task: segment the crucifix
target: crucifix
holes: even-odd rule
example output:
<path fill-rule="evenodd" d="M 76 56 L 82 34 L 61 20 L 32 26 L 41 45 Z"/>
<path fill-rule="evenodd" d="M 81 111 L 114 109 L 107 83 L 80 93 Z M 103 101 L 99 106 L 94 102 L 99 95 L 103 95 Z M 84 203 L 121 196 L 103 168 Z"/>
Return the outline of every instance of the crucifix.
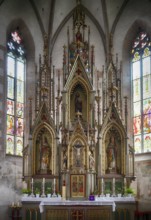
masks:
<path fill-rule="evenodd" d="M 72 214 L 73 220 L 83 220 L 83 210 L 75 210 L 71 212 L 73 213 Z"/>

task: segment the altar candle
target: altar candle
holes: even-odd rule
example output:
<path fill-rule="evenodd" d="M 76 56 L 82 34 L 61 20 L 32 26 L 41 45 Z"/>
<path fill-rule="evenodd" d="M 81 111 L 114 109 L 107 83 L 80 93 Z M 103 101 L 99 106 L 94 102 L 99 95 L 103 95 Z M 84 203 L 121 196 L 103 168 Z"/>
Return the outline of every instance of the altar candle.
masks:
<path fill-rule="evenodd" d="M 104 179 L 102 177 L 102 185 L 104 183 Z"/>
<path fill-rule="evenodd" d="M 54 186 L 56 182 L 55 178 L 54 177 Z"/>
<path fill-rule="evenodd" d="M 113 178 L 113 184 L 115 184 L 115 178 Z"/>
<path fill-rule="evenodd" d="M 33 177 L 31 182 L 33 183 Z"/>
<path fill-rule="evenodd" d="M 45 183 L 45 178 L 43 178 L 43 183 Z"/>
<path fill-rule="evenodd" d="M 124 186 L 126 186 L 126 178 L 124 178 Z"/>

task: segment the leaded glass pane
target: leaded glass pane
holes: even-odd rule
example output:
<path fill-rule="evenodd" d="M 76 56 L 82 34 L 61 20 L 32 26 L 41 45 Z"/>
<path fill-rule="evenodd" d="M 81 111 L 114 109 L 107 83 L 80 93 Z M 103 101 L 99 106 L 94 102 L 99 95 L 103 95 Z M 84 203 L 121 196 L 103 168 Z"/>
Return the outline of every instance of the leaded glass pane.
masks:
<path fill-rule="evenodd" d="M 7 134 L 6 141 L 6 154 L 12 154 L 13 156 L 14 152 L 14 136 L 8 135 Z"/>
<path fill-rule="evenodd" d="M 150 57 L 147 57 L 143 59 L 143 75 L 147 75 L 151 73 L 150 70 Z"/>
<path fill-rule="evenodd" d="M 147 46 L 144 50 L 143 58 L 144 57 L 146 57 L 150 55 L 150 51 L 148 47 Z"/>
<path fill-rule="evenodd" d="M 149 99 L 147 99 L 143 100 L 143 114 L 151 114 L 151 98 Z"/>
<path fill-rule="evenodd" d="M 134 135 L 137 135 L 141 133 L 141 116 L 133 118 L 133 127 Z"/>
<path fill-rule="evenodd" d="M 24 101 L 24 82 L 19 80 L 17 80 L 17 101 L 23 103 Z"/>
<path fill-rule="evenodd" d="M 133 101 L 135 102 L 140 100 L 140 79 L 137 79 L 133 81 Z"/>
<path fill-rule="evenodd" d="M 151 152 L 151 134 L 145 134 L 144 137 L 144 152 Z"/>
<path fill-rule="evenodd" d="M 143 116 L 144 117 L 143 120 L 143 124 L 144 128 L 143 126 L 144 133 L 150 133 L 151 131 L 151 114 L 148 114 Z"/>
<path fill-rule="evenodd" d="M 8 56 L 7 61 L 7 75 L 14 77 L 15 75 L 15 61 L 13 57 Z"/>
<path fill-rule="evenodd" d="M 7 78 L 7 83 L 8 81 L 7 86 L 7 97 L 11 99 L 14 99 L 14 78 L 8 77 Z"/>
<path fill-rule="evenodd" d="M 137 51 L 134 55 L 133 60 L 133 62 L 138 61 L 140 59 L 140 55 Z"/>
<path fill-rule="evenodd" d="M 21 136 L 22 138 L 23 134 L 23 119 L 19 118 L 17 118 L 16 127 L 16 134 L 17 136 Z"/>
<path fill-rule="evenodd" d="M 17 79 L 24 81 L 24 63 L 23 63 L 19 61 L 17 61 Z"/>
<path fill-rule="evenodd" d="M 14 115 L 14 101 L 7 99 L 7 114 Z"/>
<path fill-rule="evenodd" d="M 142 115 L 141 114 L 141 105 L 140 101 L 135 103 L 134 103 L 133 107 L 134 113 L 134 117 Z"/>
<path fill-rule="evenodd" d="M 135 153 L 141 153 L 141 135 L 137 136 L 134 136 L 134 145 Z"/>
<path fill-rule="evenodd" d="M 151 96 L 151 75 L 147 75 L 143 77 L 143 98 L 147 98 Z"/>
<path fill-rule="evenodd" d="M 138 62 L 134 62 L 133 65 L 133 80 L 139 78 L 140 78 L 140 61 L 136 61 Z"/>
<path fill-rule="evenodd" d="M 19 137 L 17 137 L 16 140 L 16 155 L 21 156 L 22 156 L 23 144 L 23 138 Z"/>
<path fill-rule="evenodd" d="M 10 115 L 7 115 L 7 134 L 11 134 L 14 135 L 14 117 Z"/>
<path fill-rule="evenodd" d="M 16 110 L 17 116 L 18 117 L 24 118 L 23 117 L 24 113 L 24 104 L 17 102 Z"/>

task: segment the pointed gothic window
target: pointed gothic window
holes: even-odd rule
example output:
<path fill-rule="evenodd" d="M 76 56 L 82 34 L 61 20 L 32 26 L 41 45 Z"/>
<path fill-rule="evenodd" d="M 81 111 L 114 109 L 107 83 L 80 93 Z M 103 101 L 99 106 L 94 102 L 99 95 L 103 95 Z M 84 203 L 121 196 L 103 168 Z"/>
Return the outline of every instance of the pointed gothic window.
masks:
<path fill-rule="evenodd" d="M 133 129 L 134 141 L 135 153 L 137 153 L 150 152 L 151 150 L 151 43 L 149 38 L 146 32 L 140 31 L 135 40 L 133 44 L 132 51 L 132 74 L 133 96 Z"/>
<path fill-rule="evenodd" d="M 14 31 L 13 33 L 12 31 L 7 42 L 7 117 L 6 134 L 7 132 L 6 139 L 6 154 L 21 156 L 22 156 L 23 144 L 24 119 L 24 91 L 25 69 L 25 62 L 26 64 L 25 55 L 25 51 L 22 43 L 22 39 L 18 31 Z"/>

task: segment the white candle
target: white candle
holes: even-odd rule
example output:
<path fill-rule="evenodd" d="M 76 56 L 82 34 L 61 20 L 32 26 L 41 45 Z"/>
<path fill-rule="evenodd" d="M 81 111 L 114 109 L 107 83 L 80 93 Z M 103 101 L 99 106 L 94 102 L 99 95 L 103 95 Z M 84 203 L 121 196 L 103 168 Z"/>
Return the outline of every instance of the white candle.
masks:
<path fill-rule="evenodd" d="M 31 182 L 33 183 L 33 177 Z"/>
<path fill-rule="evenodd" d="M 43 183 L 45 183 L 45 178 L 43 178 Z"/>
<path fill-rule="evenodd" d="M 113 178 L 113 183 L 115 183 L 115 178 Z"/>
<path fill-rule="evenodd" d="M 104 180 L 102 177 L 102 185 L 104 181 Z"/>
<path fill-rule="evenodd" d="M 55 178 L 54 177 L 54 186 L 56 182 Z"/>

